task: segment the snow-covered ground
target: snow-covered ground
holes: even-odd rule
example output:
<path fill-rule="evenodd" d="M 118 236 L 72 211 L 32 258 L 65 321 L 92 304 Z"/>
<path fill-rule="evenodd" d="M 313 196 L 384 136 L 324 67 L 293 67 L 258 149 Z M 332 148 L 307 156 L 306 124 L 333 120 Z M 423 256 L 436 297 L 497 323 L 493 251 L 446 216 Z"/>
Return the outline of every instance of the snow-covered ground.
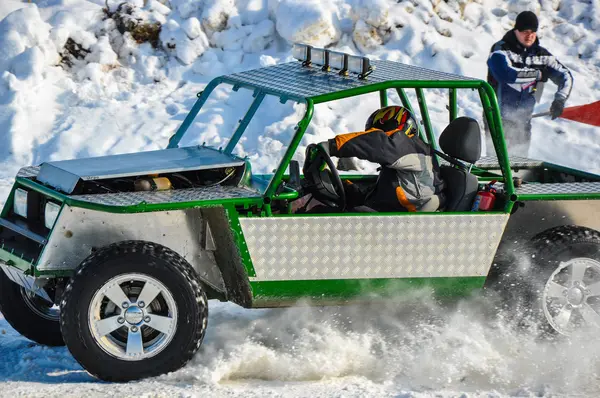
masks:
<path fill-rule="evenodd" d="M 399 0 L 132 0 L 131 16 L 116 12 L 121 1 L 109 0 L 108 18 L 104 0 L 1 0 L 0 5 L 0 205 L 5 199 L 18 168 L 52 160 L 164 148 L 195 100 L 195 95 L 215 76 L 291 60 L 290 42 L 298 41 L 485 79 L 487 51 L 512 25 L 517 12 L 531 8 L 540 14 L 540 40 L 574 73 L 575 87 L 567 107 L 597 101 L 600 87 L 600 4 L 598 0 L 476 0 Z M 589 339 L 554 344 L 537 342 L 532 336 L 515 334 L 503 321 L 483 315 L 495 312 L 489 303 L 475 299 L 464 301 L 450 310 L 423 300 L 364 311 L 363 307 L 245 311 L 232 305 L 212 303 L 209 331 L 203 348 L 192 363 L 174 374 L 139 383 L 119 384 L 98 383 L 81 370 L 64 348 L 44 348 L 33 345 L 17 335 L 0 317 L 0 395 L 75 396 L 89 395 L 182 396 L 428 396 L 528 396 L 574 394 L 597 396 L 600 346 Z M 536 118 L 531 157 L 600 173 L 600 130 L 574 122 Z M 242 153 L 252 158 L 255 172 L 270 171 L 290 138 L 302 108 L 276 103 L 259 111 L 242 144 Z M 183 141 L 184 146 L 201 142 L 222 146 L 248 105 L 250 94 L 228 98 L 226 89 L 218 89 Z M 317 106 L 311 127 L 301 145 L 320 141 L 338 133 L 360 130 L 368 114 L 378 105 L 378 95 Z M 156 43 L 137 43 L 130 33 L 121 33 L 129 18 L 162 25 Z M 446 122 L 446 98 L 434 90 L 426 95 L 438 135 Z M 481 118 L 475 92 L 459 98 L 460 114 Z M 536 111 L 548 110 L 555 87 L 548 85 Z"/>
<path fill-rule="evenodd" d="M 516 333 L 514 326 L 504 318 L 493 316 L 496 310 L 490 302 L 477 297 L 456 303 L 436 304 L 425 293 L 404 301 L 361 306 L 314 308 L 308 307 L 265 310 L 244 310 L 233 305 L 211 302 L 208 332 L 202 348 L 189 365 L 174 373 L 143 381 L 118 384 L 98 382 L 81 369 L 65 348 L 51 348 L 38 346 L 21 337 L 0 320 L 0 396 L 132 396 L 158 397 L 189 396 L 229 397 L 234 396 L 257 397 L 274 396 L 297 397 L 507 397 L 599 396 L 598 375 L 600 363 L 600 346 L 594 336 L 577 337 L 570 341 L 540 342 L 528 333 Z"/>

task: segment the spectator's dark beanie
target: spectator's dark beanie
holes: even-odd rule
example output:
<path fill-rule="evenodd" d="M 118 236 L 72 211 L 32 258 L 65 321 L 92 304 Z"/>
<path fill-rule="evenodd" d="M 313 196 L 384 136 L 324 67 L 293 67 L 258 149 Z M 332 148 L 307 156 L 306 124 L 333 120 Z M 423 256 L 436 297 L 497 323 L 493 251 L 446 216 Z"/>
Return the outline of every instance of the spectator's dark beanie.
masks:
<path fill-rule="evenodd" d="M 524 11 L 519 14 L 516 19 L 515 25 L 515 29 L 520 31 L 531 30 L 536 32 L 538 28 L 538 18 L 533 12 L 529 11 Z"/>

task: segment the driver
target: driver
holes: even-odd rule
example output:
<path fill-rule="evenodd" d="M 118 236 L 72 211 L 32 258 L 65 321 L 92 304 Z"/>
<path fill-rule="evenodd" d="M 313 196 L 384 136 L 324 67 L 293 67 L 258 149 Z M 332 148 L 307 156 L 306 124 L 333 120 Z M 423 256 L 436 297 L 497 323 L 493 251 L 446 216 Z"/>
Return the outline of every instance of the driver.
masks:
<path fill-rule="evenodd" d="M 338 135 L 334 138 L 318 144 L 330 155 L 341 158 L 356 157 L 381 165 L 379 177 L 373 189 L 365 195 L 365 205 L 377 211 L 397 212 L 435 211 L 444 206 L 444 197 L 442 192 L 444 184 L 440 177 L 439 168 L 433 160 L 432 149 L 418 135 L 417 121 L 408 109 L 401 106 L 388 106 L 373 112 L 366 122 L 365 131 Z M 353 186 L 347 184 L 347 189 Z"/>

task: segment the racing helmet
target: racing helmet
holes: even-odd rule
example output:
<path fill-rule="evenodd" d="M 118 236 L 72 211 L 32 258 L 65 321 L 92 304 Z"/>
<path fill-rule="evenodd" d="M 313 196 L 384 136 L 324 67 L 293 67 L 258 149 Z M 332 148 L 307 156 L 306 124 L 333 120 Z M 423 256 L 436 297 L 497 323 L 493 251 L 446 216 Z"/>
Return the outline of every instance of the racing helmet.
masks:
<path fill-rule="evenodd" d="M 402 106 L 388 106 L 377 110 L 371 114 L 366 123 L 365 130 L 368 130 L 374 128 L 387 132 L 392 131 L 396 131 L 404 134 L 411 138 L 417 133 L 418 129 L 416 118 L 414 116 L 408 109 Z"/>

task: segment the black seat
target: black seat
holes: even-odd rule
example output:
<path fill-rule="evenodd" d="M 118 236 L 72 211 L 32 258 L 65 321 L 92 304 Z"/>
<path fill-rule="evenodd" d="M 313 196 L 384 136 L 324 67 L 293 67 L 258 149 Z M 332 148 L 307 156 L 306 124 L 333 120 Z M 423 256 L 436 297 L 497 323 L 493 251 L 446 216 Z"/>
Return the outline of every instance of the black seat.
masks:
<path fill-rule="evenodd" d="M 452 121 L 444 130 L 440 136 L 439 141 L 440 148 L 447 156 L 441 156 L 451 163 L 451 165 L 442 165 L 440 168 L 441 178 L 445 181 L 446 211 L 467 211 L 471 209 L 475 197 L 478 190 L 478 182 L 477 177 L 469 172 L 470 166 L 479 160 L 481 156 L 481 134 L 479 125 L 476 120 L 468 117 L 459 117 Z"/>

